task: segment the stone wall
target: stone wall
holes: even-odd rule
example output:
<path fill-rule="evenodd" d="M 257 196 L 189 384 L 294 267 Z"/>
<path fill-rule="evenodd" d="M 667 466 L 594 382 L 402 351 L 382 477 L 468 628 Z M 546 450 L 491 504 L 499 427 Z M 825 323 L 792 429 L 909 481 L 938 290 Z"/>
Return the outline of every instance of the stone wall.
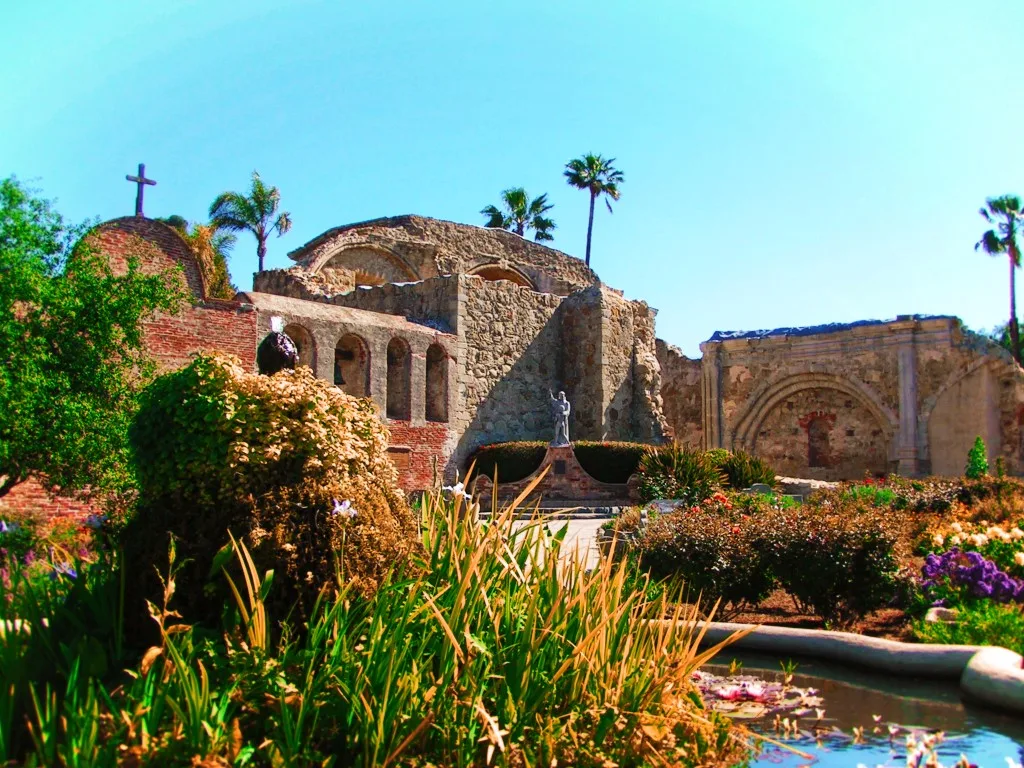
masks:
<path fill-rule="evenodd" d="M 306 270 L 314 272 L 341 267 L 359 273 L 358 281 L 403 282 L 484 271 L 486 275 L 496 268 L 537 291 L 567 295 L 577 289 L 599 283 L 596 274 L 579 259 L 505 231 L 410 215 L 379 219 L 333 228 L 288 255 Z"/>
<path fill-rule="evenodd" d="M 659 364 L 664 414 L 670 428 L 672 438 L 680 444 L 693 449 L 699 449 L 703 443 L 702 416 L 703 403 L 702 388 L 702 360 L 688 358 L 678 348 L 657 339 L 657 360 Z"/>
<path fill-rule="evenodd" d="M 457 357 L 460 361 L 457 388 L 457 410 L 452 419 L 452 428 L 460 437 L 451 463 L 458 467 L 474 449 L 482 444 L 512 440 L 548 438 L 551 429 L 549 390 L 564 388 L 559 381 L 558 359 L 561 353 L 561 336 L 556 313 L 562 299 L 554 295 L 537 293 L 509 282 L 488 282 L 477 277 L 458 277 L 460 290 Z"/>
<path fill-rule="evenodd" d="M 352 308 L 404 317 L 411 322 L 421 324 L 446 333 L 456 333 L 459 320 L 459 283 L 457 277 L 443 277 L 407 284 L 390 284 L 374 287 L 360 287 L 348 293 L 333 295 L 328 301 L 336 306 Z"/>
<path fill-rule="evenodd" d="M 908 475 L 927 473 L 956 474 L 963 470 L 966 454 L 977 435 L 985 438 L 992 460 L 1002 455 L 1010 472 L 1021 474 L 1021 427 L 1024 399 L 1024 372 L 1013 363 L 1006 352 L 981 337 L 964 331 L 956 318 L 906 316 L 891 322 L 866 322 L 811 332 L 788 330 L 747 335 L 719 334 L 701 346 L 701 430 L 704 446 L 743 449 L 765 456 L 783 473 L 819 479 L 848 479 L 895 470 Z M 663 393 L 673 426 L 693 433 L 693 367 L 665 347 L 661 354 L 666 373 Z"/>

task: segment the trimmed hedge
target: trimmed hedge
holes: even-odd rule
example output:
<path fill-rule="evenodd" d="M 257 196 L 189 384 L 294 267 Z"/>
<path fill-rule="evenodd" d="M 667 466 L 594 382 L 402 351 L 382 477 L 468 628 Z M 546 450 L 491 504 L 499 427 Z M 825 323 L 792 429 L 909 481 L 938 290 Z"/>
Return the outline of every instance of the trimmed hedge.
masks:
<path fill-rule="evenodd" d="M 545 441 L 515 441 L 482 446 L 472 455 L 467 463 L 467 468 L 475 463 L 474 476 L 484 476 L 493 479 L 495 467 L 498 467 L 498 484 L 520 481 L 528 477 L 540 467 L 548 446 Z M 641 458 L 650 446 L 642 443 L 603 441 L 580 441 L 572 444 L 577 459 L 584 470 L 598 481 L 608 483 L 626 483 L 631 475 L 636 472 Z"/>

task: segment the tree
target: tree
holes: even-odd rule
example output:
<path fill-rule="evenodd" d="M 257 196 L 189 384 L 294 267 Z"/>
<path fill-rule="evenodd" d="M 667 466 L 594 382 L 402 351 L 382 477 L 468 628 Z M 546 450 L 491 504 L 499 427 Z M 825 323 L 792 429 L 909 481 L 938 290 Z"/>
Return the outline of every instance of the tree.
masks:
<path fill-rule="evenodd" d="M 612 212 L 611 200 L 619 201 L 620 195 L 619 185 L 624 182 L 624 174 L 613 167 L 616 158 L 605 159 L 600 155 L 590 153 L 568 162 L 564 172 L 568 184 L 576 188 L 588 190 L 590 194 L 590 200 L 585 263 L 590 266 L 590 259 L 595 203 L 599 196 L 604 195 L 608 211 Z"/>
<path fill-rule="evenodd" d="M 502 210 L 492 204 L 480 211 L 488 220 L 485 226 L 489 228 L 499 228 L 512 231 L 523 237 L 527 230 L 533 230 L 535 241 L 550 241 L 554 239 L 550 233 L 556 226 L 552 220 L 544 215 L 554 207 L 548 201 L 545 193 L 532 200 L 522 187 L 506 189 L 501 194 Z"/>
<path fill-rule="evenodd" d="M 186 241 L 203 271 L 208 297 L 231 300 L 238 293 L 238 289 L 231 281 L 227 265 L 230 251 L 237 239 L 231 232 L 220 230 L 212 224 L 190 224 L 184 217 L 173 215 L 159 220 L 176 229 Z"/>
<path fill-rule="evenodd" d="M 231 231 L 250 231 L 257 239 L 258 271 L 263 272 L 266 253 L 266 242 L 272 232 L 276 230 L 279 237 L 289 231 L 292 224 L 289 213 L 285 212 L 278 213 L 280 198 L 279 190 L 275 187 L 265 185 L 255 170 L 252 175 L 252 184 L 249 196 L 234 192 L 225 192 L 219 195 L 210 206 L 209 214 L 213 228 Z"/>
<path fill-rule="evenodd" d="M 979 209 L 979 214 L 989 223 L 996 226 L 983 233 L 981 240 L 975 245 L 975 251 L 980 249 L 993 256 L 1007 255 L 1010 272 L 1010 305 L 1009 330 L 1012 354 L 1017 363 L 1021 364 L 1020 338 L 1015 299 L 1015 270 L 1022 265 L 1018 237 L 1024 217 L 1020 198 L 1013 195 L 1004 195 L 999 197 L 986 199 L 986 207 Z"/>
<path fill-rule="evenodd" d="M 88 487 L 95 491 L 117 490 L 131 485 L 126 430 L 136 407 L 138 393 L 154 368 L 145 350 L 142 321 L 156 311 L 174 312 L 181 304 L 185 293 L 180 272 L 145 275 L 138 257 L 129 253 L 124 274 L 114 274 L 108 258 L 90 246 L 86 225 L 69 226 L 47 201 L 39 198 L 12 177 L 0 181 L 0 497 L 31 476 L 53 491 L 72 492 Z"/>

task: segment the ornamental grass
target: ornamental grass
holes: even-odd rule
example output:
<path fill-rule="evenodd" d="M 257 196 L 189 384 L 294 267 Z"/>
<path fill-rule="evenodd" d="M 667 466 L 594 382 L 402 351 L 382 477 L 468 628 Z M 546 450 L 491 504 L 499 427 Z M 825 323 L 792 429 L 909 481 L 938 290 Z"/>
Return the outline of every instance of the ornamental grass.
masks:
<path fill-rule="evenodd" d="M 460 494 L 429 494 L 422 503 L 422 562 L 390 574 L 371 595 L 356 592 L 339 568 L 333 588 L 324 588 L 304 624 L 289 627 L 285 616 L 271 615 L 274 574 L 258 570 L 243 541 L 232 539 L 217 558 L 211 579 L 230 585 L 221 630 L 185 623 L 174 609 L 180 561 L 172 551 L 162 599 L 148 605 L 160 641 L 127 661 L 117 633 L 125 575 L 113 557 L 76 576 L 13 584 L 25 594 L 23 621 L 0 634 L 0 761 L 15 760 L 31 765 L 476 766 L 549 766 L 738 765 L 749 758 L 748 734 L 705 708 L 692 681 L 694 671 L 723 647 L 700 648 L 695 614 L 665 623 L 666 600 L 653 601 L 627 584 L 627 569 L 609 562 L 591 571 L 564 549 L 565 528 L 552 534 L 540 519 L 517 523 L 517 501 L 488 523 L 477 522 L 476 507 Z M 93 639 L 92 626 L 114 630 Z"/>

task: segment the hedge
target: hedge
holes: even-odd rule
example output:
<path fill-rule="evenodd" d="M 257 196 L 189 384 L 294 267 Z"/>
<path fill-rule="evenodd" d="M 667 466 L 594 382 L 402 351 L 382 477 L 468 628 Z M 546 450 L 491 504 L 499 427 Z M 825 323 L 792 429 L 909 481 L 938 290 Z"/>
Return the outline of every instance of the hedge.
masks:
<path fill-rule="evenodd" d="M 549 445 L 543 441 L 518 441 L 493 444 L 482 446 L 471 456 L 467 466 L 477 462 L 473 474 L 493 478 L 495 466 L 498 466 L 498 484 L 523 480 L 539 468 Z M 641 443 L 605 441 L 578 441 L 572 444 L 575 455 L 583 469 L 598 481 L 609 483 L 626 483 L 628 479 L 637 469 L 641 457 L 649 446 Z"/>

